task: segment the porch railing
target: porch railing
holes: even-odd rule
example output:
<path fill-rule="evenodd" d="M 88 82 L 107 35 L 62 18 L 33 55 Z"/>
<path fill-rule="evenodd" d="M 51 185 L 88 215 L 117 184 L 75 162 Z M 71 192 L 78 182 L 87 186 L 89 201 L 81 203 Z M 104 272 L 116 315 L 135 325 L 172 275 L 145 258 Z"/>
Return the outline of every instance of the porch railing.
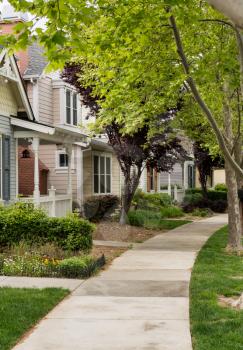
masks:
<path fill-rule="evenodd" d="M 179 188 L 175 185 L 173 186 L 166 188 L 168 189 L 160 190 L 160 193 L 164 193 L 169 194 L 172 198 L 174 200 L 180 203 L 182 202 L 185 195 L 185 190 L 183 189 L 177 189 Z"/>
<path fill-rule="evenodd" d="M 52 187 L 49 191 L 49 195 L 43 196 L 41 196 L 37 199 L 33 197 L 24 197 L 20 198 L 20 201 L 29 203 L 33 203 L 46 211 L 47 215 L 51 217 L 64 217 L 68 214 L 72 212 L 72 195 L 70 194 L 57 195 L 56 190 Z"/>

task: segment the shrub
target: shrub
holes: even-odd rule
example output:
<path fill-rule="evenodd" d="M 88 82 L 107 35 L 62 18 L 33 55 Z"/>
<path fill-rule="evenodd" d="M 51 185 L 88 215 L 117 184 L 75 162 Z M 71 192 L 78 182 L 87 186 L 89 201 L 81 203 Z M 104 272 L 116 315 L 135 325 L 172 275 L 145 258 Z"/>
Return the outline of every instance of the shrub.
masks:
<path fill-rule="evenodd" d="M 48 218 L 46 214 L 40 209 L 35 209 L 33 204 L 29 204 L 18 202 L 16 204 L 0 208 L 0 245 L 6 245 L 14 243 L 17 243 L 22 240 L 29 241 L 41 241 L 46 234 L 48 227 Z"/>
<path fill-rule="evenodd" d="M 119 203 L 119 199 L 117 196 L 113 195 L 104 195 L 100 196 L 93 196 L 87 199 L 84 204 L 84 214 L 86 218 L 91 220 L 91 221 L 95 222 L 99 221 L 104 218 L 104 216 L 112 212 L 117 207 Z"/>
<path fill-rule="evenodd" d="M 224 183 L 221 183 L 217 184 L 214 188 L 215 191 L 222 191 L 227 192 L 227 187 Z"/>
<path fill-rule="evenodd" d="M 162 218 L 171 218 L 182 217 L 184 214 L 182 209 L 178 207 L 174 206 L 168 206 L 170 207 L 161 208 L 160 213 Z"/>
<path fill-rule="evenodd" d="M 210 210 L 207 208 L 203 209 L 197 208 L 198 209 L 194 209 L 191 214 L 194 216 L 202 217 L 206 217 L 210 215 Z"/>
<path fill-rule="evenodd" d="M 79 218 L 77 214 L 70 214 L 69 216 L 61 218 L 49 218 L 50 223 L 48 235 L 48 241 L 54 242 L 63 248 L 69 250 L 85 250 L 83 251 L 89 250 L 92 246 L 92 233 L 96 227 L 91 223 L 84 219 Z"/>
<path fill-rule="evenodd" d="M 172 201 L 171 197 L 167 194 L 163 193 L 146 193 L 142 192 L 139 188 L 136 192 L 133 199 L 133 205 L 134 205 L 136 209 L 143 209 L 147 210 L 151 209 L 160 211 L 161 207 L 165 207 L 171 205 Z"/>
<path fill-rule="evenodd" d="M 210 203 L 209 208 L 213 211 L 217 213 L 224 213 L 226 211 L 227 207 L 227 205 L 228 205 L 226 200 L 218 199 L 220 200 L 210 201 Z"/>
<path fill-rule="evenodd" d="M 188 223 L 190 221 L 180 220 L 164 220 L 160 212 L 155 212 L 143 210 L 134 210 L 129 212 L 128 217 L 131 225 L 134 226 L 144 227 L 150 229 L 154 229 L 158 230 L 163 229 L 172 229 L 184 224 Z"/>
<path fill-rule="evenodd" d="M 198 193 L 202 194 L 202 189 L 200 188 L 190 188 L 185 191 L 186 195 L 189 194 L 193 194 Z"/>
<path fill-rule="evenodd" d="M 227 201 L 227 192 L 225 191 L 221 191 L 209 190 L 208 193 L 208 199 L 214 201 L 220 200 Z"/>
<path fill-rule="evenodd" d="M 155 221 L 159 221 L 161 219 L 161 215 L 159 212 L 155 212 L 144 210 L 138 210 L 134 211 L 135 210 L 128 212 L 128 217 L 130 225 L 135 226 L 144 227 Z"/>
<path fill-rule="evenodd" d="M 222 213 L 226 211 L 227 207 L 227 192 L 223 191 L 208 190 L 207 194 L 207 198 L 208 199 L 204 198 L 203 199 L 202 190 L 198 189 L 189 189 L 188 191 L 187 189 L 182 205 L 183 210 L 186 212 L 191 212 L 196 209 L 199 208 L 208 208 L 215 212 L 220 213 Z"/>
<path fill-rule="evenodd" d="M 59 269 L 62 276 L 71 278 L 75 278 L 80 277 L 81 274 L 84 274 L 84 271 L 88 269 L 89 265 L 90 265 L 94 262 L 93 258 L 89 256 L 84 256 L 86 257 L 73 257 L 62 260 L 59 264 Z"/>
<path fill-rule="evenodd" d="M 17 203 L 7 207 L 2 207 L 0 210 L 0 245 L 3 246 L 12 245 L 23 241 L 33 243 L 53 242 L 66 249 L 72 249 L 70 248 L 86 250 L 90 249 L 92 245 L 92 233 L 94 229 L 94 225 L 83 219 L 80 219 L 77 214 L 72 214 L 64 218 L 48 218 L 44 211 L 34 208 L 33 204 Z"/>

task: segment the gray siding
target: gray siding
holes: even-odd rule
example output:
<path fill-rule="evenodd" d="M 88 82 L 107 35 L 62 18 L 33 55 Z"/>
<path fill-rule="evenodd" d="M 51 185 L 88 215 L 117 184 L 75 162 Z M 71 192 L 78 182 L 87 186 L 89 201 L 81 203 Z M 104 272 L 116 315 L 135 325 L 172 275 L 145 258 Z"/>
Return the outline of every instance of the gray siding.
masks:
<path fill-rule="evenodd" d="M 173 170 L 171 173 L 171 184 L 173 185 L 177 185 L 181 186 L 183 185 L 183 181 L 182 168 L 180 163 L 176 163 L 174 166 Z M 162 172 L 160 175 L 160 186 L 164 186 L 168 185 L 168 173 Z"/>
<path fill-rule="evenodd" d="M 11 138 L 11 142 L 10 161 L 10 199 L 13 200 L 16 198 L 16 144 L 15 140 L 13 136 L 13 132 L 10 123 L 10 118 L 6 117 L 0 115 L 0 133 L 5 135 L 9 135 Z"/>

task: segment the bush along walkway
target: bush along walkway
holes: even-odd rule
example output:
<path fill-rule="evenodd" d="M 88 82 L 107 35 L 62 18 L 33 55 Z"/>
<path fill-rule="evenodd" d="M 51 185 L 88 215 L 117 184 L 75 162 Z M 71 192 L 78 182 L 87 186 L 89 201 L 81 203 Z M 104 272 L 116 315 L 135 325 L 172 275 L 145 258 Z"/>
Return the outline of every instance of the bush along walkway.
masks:
<path fill-rule="evenodd" d="M 35 329 L 31 334 L 16 346 L 13 350 L 57 350 L 108 350 L 129 350 L 133 349 L 146 350 L 192 350 L 189 319 L 189 284 L 191 272 L 197 253 L 211 234 L 226 224 L 226 216 L 222 215 L 182 226 L 164 234 L 156 236 L 135 248 L 126 252 L 114 261 L 108 270 L 96 277 L 89 279 L 72 292 L 71 296 L 54 309 Z"/>

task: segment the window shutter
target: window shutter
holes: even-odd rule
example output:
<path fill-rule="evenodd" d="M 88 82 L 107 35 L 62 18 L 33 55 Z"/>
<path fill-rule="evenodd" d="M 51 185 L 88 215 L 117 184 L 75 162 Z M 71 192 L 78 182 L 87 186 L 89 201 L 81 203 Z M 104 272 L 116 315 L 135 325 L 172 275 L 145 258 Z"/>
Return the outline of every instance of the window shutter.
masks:
<path fill-rule="evenodd" d="M 2 190 L 2 196 L 3 200 L 8 201 L 10 200 L 10 136 L 3 135 L 2 140 L 2 185 L 3 183 Z"/>

